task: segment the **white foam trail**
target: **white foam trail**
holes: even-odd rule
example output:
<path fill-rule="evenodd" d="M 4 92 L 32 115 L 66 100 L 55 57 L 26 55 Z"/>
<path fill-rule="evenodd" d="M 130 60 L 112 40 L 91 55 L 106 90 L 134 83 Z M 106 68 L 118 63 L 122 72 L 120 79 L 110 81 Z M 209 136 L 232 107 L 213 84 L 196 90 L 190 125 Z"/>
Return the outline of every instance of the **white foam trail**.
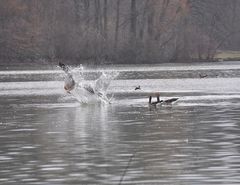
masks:
<path fill-rule="evenodd" d="M 87 103 L 87 104 L 96 102 L 100 102 L 109 103 L 110 100 L 108 99 L 107 94 L 107 90 L 111 82 L 114 78 L 118 76 L 118 73 L 116 72 L 102 72 L 101 76 L 96 80 L 93 82 L 92 82 L 85 80 L 84 75 L 83 77 L 84 69 L 82 65 L 78 66 L 80 67 L 74 68 L 70 68 L 70 72 L 73 76 L 74 79 L 76 83 L 77 84 L 75 89 L 71 92 L 72 96 L 73 96 L 81 103 Z M 92 88 L 95 93 L 93 94 L 88 92 L 85 88 L 86 86 Z"/>

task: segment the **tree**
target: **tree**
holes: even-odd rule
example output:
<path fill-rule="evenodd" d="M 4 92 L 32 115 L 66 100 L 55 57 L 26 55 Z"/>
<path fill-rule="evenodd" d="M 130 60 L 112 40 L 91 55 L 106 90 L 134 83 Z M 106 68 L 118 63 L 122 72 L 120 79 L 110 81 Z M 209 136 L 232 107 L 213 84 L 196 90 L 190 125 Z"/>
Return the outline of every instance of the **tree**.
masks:
<path fill-rule="evenodd" d="M 118 44 L 119 30 L 119 21 L 120 17 L 119 19 L 120 4 L 120 0 L 117 0 L 116 2 L 117 6 L 116 15 L 115 28 L 115 32 L 114 45 L 115 51 L 116 53 L 118 48 Z"/>
<path fill-rule="evenodd" d="M 7 58 L 28 60 L 51 59 L 56 59 L 68 60 L 76 62 L 94 59 L 97 61 L 104 61 L 111 58 L 118 62 L 160 62 L 201 59 L 202 60 L 212 60 L 218 49 L 232 49 L 239 50 L 240 34 L 240 1 L 236 0 L 141 0 L 118 0 L 114 1 L 104 0 L 50 0 L 33 0 L 29 1 L 25 0 L 0 0 L 0 59 Z"/>

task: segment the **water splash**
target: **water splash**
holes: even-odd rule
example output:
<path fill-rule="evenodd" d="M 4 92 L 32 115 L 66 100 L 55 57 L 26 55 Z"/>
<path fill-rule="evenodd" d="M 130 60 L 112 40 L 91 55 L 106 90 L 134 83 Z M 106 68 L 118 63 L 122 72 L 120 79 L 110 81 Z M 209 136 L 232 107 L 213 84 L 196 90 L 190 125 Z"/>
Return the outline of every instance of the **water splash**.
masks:
<path fill-rule="evenodd" d="M 107 93 L 108 88 L 112 80 L 113 80 L 117 77 L 119 73 L 116 71 L 110 71 L 104 72 L 98 71 L 96 72 L 101 74 L 100 75 L 97 79 L 93 80 L 85 80 L 88 78 L 88 74 L 84 69 L 83 64 L 79 66 L 74 68 L 70 68 L 70 72 L 73 76 L 74 79 L 76 83 L 76 87 L 72 92 L 71 90 L 71 95 L 75 98 L 81 103 L 87 103 L 85 104 L 95 103 L 97 102 L 109 104 L 110 103 L 113 96 L 108 94 Z M 94 93 L 90 93 L 85 89 L 89 88 L 93 89 Z"/>

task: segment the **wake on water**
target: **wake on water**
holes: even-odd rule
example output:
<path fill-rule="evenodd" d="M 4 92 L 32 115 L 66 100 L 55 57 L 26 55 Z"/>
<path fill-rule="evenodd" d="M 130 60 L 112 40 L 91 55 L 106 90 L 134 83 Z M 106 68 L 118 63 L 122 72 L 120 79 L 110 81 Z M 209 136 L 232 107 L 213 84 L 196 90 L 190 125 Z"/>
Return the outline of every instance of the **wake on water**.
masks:
<path fill-rule="evenodd" d="M 89 81 L 85 79 L 88 77 L 86 72 L 84 72 L 84 68 L 81 64 L 79 67 L 74 67 L 76 68 L 70 67 L 70 71 L 69 72 L 71 73 L 76 83 L 75 88 L 71 91 L 71 95 L 81 103 L 87 104 L 94 103 L 98 102 L 107 104 L 111 103 L 112 97 L 113 99 L 113 94 L 111 95 L 107 94 L 107 90 L 112 80 L 116 78 L 117 77 L 119 73 L 115 71 L 109 72 L 101 72 L 101 73 L 100 77 L 93 81 Z M 91 87 L 96 93 L 93 94 L 88 92 L 85 87 Z"/>

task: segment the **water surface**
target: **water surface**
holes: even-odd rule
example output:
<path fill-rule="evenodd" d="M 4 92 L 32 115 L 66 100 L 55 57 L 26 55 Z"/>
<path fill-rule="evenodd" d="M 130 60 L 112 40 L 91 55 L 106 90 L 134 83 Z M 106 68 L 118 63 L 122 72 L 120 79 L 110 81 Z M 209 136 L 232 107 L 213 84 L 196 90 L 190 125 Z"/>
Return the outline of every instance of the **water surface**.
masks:
<path fill-rule="evenodd" d="M 118 77 L 112 81 L 108 90 L 108 94 L 115 94 L 111 104 L 96 103 L 86 104 L 81 104 L 72 96 L 65 93 L 63 89 L 63 74 L 57 67 L 50 70 L 35 70 L 29 69 L 17 70 L 0 70 L 0 184 L 8 185 L 17 184 L 65 185 L 84 184 L 221 184 L 240 184 L 240 85 L 240 63 L 236 62 L 193 65 L 179 65 L 138 66 L 114 66 L 102 69 L 85 68 L 85 76 L 87 80 L 95 80 L 104 71 L 119 71 Z M 161 99 L 176 97 L 180 98 L 176 103 L 170 106 L 160 106 L 154 107 L 148 105 L 148 94 L 156 91 L 161 93 Z M 141 85 L 141 91 L 135 91 L 134 87 Z M 199 74 L 207 75 L 207 78 L 200 78 Z"/>

